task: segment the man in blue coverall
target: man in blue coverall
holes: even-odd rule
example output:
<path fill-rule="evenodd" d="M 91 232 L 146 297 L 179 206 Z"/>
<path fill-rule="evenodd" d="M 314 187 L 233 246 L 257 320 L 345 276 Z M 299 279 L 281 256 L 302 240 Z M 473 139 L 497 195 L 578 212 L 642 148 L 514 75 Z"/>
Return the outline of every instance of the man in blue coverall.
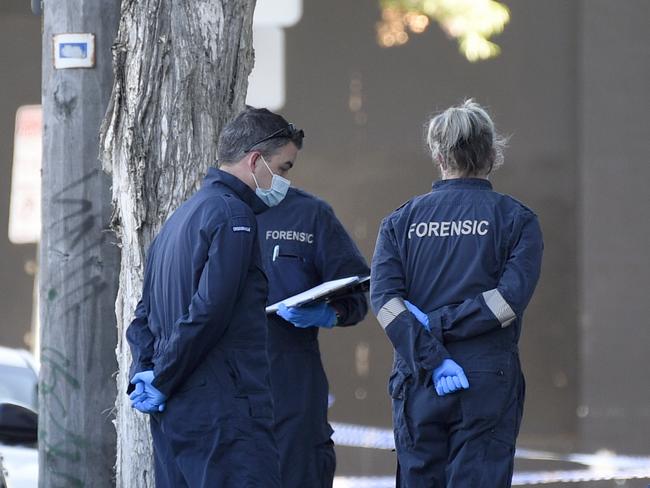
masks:
<path fill-rule="evenodd" d="M 318 341 L 319 328 L 354 325 L 363 319 L 367 311 L 366 296 L 359 293 L 314 305 L 293 308 L 281 307 L 277 315 L 269 316 L 268 350 L 271 367 L 271 381 L 275 410 L 275 434 L 280 454 L 282 488 L 331 488 L 335 470 L 335 454 L 331 438 L 332 430 L 327 420 L 328 396 L 328 384 L 321 360 Z M 369 272 L 368 266 L 354 243 L 327 203 L 299 189 L 291 188 L 281 204 L 258 216 L 258 229 L 264 267 L 269 280 L 269 304 L 275 303 L 326 281 L 356 275 L 367 276 Z M 279 175 L 287 176 L 288 167 Z"/>
<path fill-rule="evenodd" d="M 502 141 L 496 134 L 490 116 L 477 104 L 470 100 L 435 117 L 429 123 L 428 142 L 433 158 L 442 171 L 442 180 L 435 183 L 431 192 L 414 198 L 388 216 L 381 224 L 372 264 L 371 305 L 395 349 L 394 368 L 389 382 L 398 461 L 397 486 L 413 488 L 502 488 L 511 486 L 515 444 L 523 412 L 524 384 L 517 348 L 524 312 L 539 278 L 543 246 L 541 231 L 535 214 L 513 198 L 494 192 L 487 176 L 502 160 Z"/>
<path fill-rule="evenodd" d="M 155 475 L 157 488 L 244 487 L 281 488 L 278 453 L 273 434 L 273 407 L 269 381 L 269 367 L 266 349 L 267 333 L 266 305 L 267 283 L 262 268 L 255 215 L 280 202 L 288 188 L 288 181 L 273 175 L 279 167 L 293 166 L 304 135 L 280 116 L 263 109 L 248 108 L 223 128 L 218 145 L 220 169 L 211 168 L 199 190 L 173 213 L 154 240 L 148 252 L 142 296 L 126 334 L 134 358 L 130 373 L 135 390 L 131 395 L 134 408 L 151 415 L 151 429 L 154 446 Z"/>

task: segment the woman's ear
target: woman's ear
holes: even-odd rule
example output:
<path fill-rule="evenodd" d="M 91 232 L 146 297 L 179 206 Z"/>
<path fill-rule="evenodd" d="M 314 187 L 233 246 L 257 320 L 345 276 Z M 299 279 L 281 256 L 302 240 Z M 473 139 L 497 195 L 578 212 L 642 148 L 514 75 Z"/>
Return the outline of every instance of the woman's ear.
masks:
<path fill-rule="evenodd" d="M 445 171 L 447 168 L 447 167 L 441 155 L 438 155 L 436 159 L 436 162 L 438 166 L 441 171 Z"/>

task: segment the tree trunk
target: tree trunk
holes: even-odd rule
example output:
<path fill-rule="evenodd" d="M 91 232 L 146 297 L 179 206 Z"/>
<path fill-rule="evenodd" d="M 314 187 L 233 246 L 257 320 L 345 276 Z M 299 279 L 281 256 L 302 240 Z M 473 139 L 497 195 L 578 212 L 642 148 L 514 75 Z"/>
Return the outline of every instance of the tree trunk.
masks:
<path fill-rule="evenodd" d="M 123 0 L 119 32 L 114 48 L 114 86 L 111 100 L 101 132 L 104 169 L 113 176 L 114 226 L 122 242 L 122 260 L 116 311 L 118 327 L 118 364 L 116 413 L 117 443 L 116 486 L 128 488 L 153 486 L 152 450 L 147 416 L 133 411 L 125 394 L 131 358 L 125 334 L 141 292 L 145 253 L 152 239 L 171 212 L 196 190 L 208 167 L 216 163 L 217 139 L 223 124 L 244 108 L 248 77 L 253 65 L 252 24 L 255 0 L 198 0 L 191 2 L 176 0 Z"/>
<path fill-rule="evenodd" d="M 109 230 L 111 215 L 109 178 L 102 172 L 98 154 L 98 131 L 109 100 L 112 81 L 110 48 L 116 32 L 119 18 L 119 0 L 102 1 L 70 0 L 66 2 L 45 2 L 43 38 L 43 84 L 42 89 L 44 132 L 42 182 L 42 235 L 40 253 L 41 372 L 39 394 L 39 486 L 44 487 L 112 487 L 115 458 L 115 431 L 111 422 L 115 393 L 113 375 L 117 367 L 113 351 L 117 341 L 115 327 L 114 304 L 118 286 L 119 252 L 115 237 Z M 53 69 L 53 35 L 66 32 L 88 32 L 95 34 L 95 68 Z"/>

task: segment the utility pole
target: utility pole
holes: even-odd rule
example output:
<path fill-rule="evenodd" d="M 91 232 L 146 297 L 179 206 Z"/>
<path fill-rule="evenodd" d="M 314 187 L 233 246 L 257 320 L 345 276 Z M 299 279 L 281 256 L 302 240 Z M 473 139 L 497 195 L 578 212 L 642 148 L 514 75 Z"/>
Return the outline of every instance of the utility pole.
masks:
<path fill-rule="evenodd" d="M 115 350 L 117 341 L 115 311 L 119 266 L 119 251 L 114 234 L 110 231 L 111 207 L 110 178 L 102 171 L 99 159 L 99 131 L 112 89 L 111 48 L 118 27 L 120 0 L 44 0 L 42 95 L 44 127 L 42 185 L 42 234 L 40 254 L 41 373 L 39 397 L 39 487 L 114 487 L 115 429 L 112 423 L 116 388 L 113 376 L 117 369 Z"/>

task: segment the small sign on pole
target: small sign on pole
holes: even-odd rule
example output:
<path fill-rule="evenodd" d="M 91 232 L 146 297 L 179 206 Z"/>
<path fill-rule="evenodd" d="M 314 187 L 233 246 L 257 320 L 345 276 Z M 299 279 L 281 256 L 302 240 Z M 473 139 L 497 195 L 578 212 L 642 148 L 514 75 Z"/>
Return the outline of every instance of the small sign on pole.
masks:
<path fill-rule="evenodd" d="M 86 33 L 78 33 L 74 34 L 58 34 L 53 37 L 54 63 L 56 69 L 79 68 L 91 68 L 95 66 L 95 35 Z"/>

